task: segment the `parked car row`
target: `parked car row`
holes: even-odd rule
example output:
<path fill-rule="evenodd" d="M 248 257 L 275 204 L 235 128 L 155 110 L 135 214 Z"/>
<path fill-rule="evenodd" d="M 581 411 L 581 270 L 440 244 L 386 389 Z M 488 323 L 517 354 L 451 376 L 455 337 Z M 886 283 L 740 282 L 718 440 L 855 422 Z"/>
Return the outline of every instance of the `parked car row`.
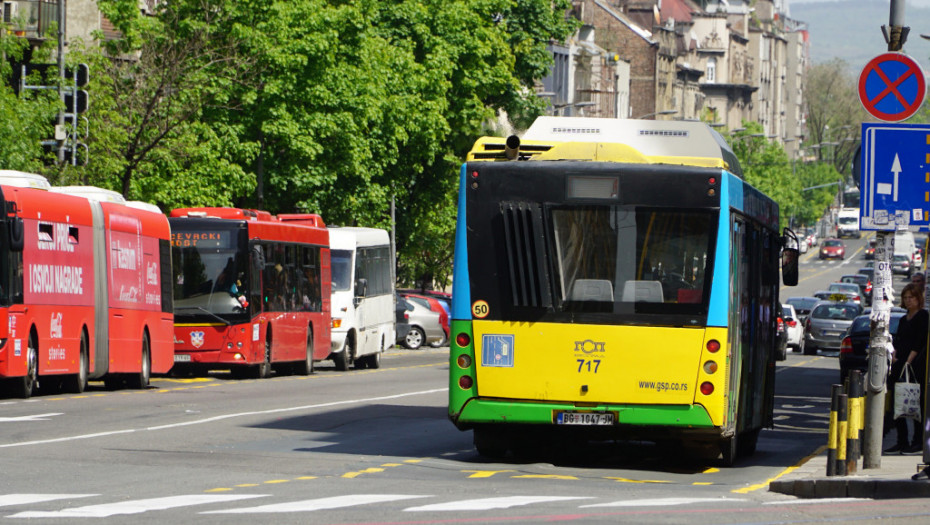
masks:
<path fill-rule="evenodd" d="M 450 297 L 446 297 L 447 300 L 445 304 L 434 296 L 435 292 L 426 295 L 404 291 L 398 291 L 396 298 L 396 325 L 397 343 L 401 344 L 408 349 L 415 350 L 426 344 L 432 347 L 440 347 L 447 343 L 449 334 L 449 305 Z"/>

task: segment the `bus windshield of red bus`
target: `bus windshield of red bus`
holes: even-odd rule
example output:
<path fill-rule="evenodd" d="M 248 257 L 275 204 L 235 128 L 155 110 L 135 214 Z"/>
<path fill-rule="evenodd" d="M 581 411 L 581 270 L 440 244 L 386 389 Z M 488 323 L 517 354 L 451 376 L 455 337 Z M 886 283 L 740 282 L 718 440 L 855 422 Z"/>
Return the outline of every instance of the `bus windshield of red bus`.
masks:
<path fill-rule="evenodd" d="M 248 282 L 248 256 L 238 248 L 238 228 L 222 229 L 214 227 L 179 230 L 177 223 L 173 223 L 172 242 L 172 259 L 174 274 L 174 303 L 176 315 L 196 315 L 199 311 L 214 314 L 240 314 L 247 312 Z"/>
<path fill-rule="evenodd" d="M 551 210 L 551 220 L 554 237 L 556 278 L 561 289 L 563 303 L 567 309 L 591 310 L 590 303 L 603 303 L 608 310 L 614 310 L 614 304 L 635 303 L 638 311 L 652 302 L 662 305 L 699 305 L 705 304 L 705 277 L 711 263 L 714 214 L 709 211 L 692 211 L 626 206 L 561 206 Z"/>

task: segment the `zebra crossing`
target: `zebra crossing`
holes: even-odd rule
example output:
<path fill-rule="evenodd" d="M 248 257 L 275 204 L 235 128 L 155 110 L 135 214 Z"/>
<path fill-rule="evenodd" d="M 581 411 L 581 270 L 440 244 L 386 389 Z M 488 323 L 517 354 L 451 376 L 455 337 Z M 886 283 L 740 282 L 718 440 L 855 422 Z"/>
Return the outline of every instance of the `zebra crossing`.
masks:
<path fill-rule="evenodd" d="M 567 504 L 579 509 L 602 507 L 634 507 L 682 505 L 709 503 L 715 504 L 747 501 L 739 498 L 670 498 L 607 501 L 591 496 L 567 496 L 535 495 L 503 496 L 435 502 L 437 496 L 417 494 L 354 494 L 254 505 L 260 499 L 274 497 L 269 494 L 189 494 L 98 503 L 92 503 L 92 499 L 105 497 L 99 494 L 46 494 L 25 493 L 0 495 L 0 516 L 7 518 L 64 518 L 69 519 L 92 518 L 96 519 L 178 509 L 189 507 L 196 514 L 267 514 L 311 512 L 407 501 L 414 506 L 401 505 L 397 510 L 401 512 L 476 512 L 558 504 Z M 55 508 L 55 502 L 65 502 L 69 505 L 52 510 L 21 510 L 29 507 L 47 504 Z M 85 499 L 90 504 L 73 506 L 76 499 Z M 209 510 L 203 507 L 221 505 L 227 508 Z"/>

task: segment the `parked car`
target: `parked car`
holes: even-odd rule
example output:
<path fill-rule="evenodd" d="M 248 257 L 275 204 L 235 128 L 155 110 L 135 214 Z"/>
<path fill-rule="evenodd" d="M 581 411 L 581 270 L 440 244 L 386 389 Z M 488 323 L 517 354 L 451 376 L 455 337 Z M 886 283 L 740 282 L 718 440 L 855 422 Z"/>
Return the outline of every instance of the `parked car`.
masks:
<path fill-rule="evenodd" d="M 848 302 L 823 301 L 814 306 L 806 322 L 803 349 L 804 355 L 815 355 L 818 349 L 831 350 L 839 350 L 846 332 L 855 317 L 861 314 L 862 310 L 860 305 Z"/>
<path fill-rule="evenodd" d="M 803 326 L 797 315 L 795 308 L 790 304 L 783 304 L 782 309 L 782 320 L 784 321 L 787 338 L 786 344 L 792 351 L 796 351 L 800 350 L 801 343 L 804 331 Z"/>
<path fill-rule="evenodd" d="M 799 244 L 799 251 L 802 255 L 803 254 L 807 253 L 809 249 L 809 241 L 805 238 L 801 237 L 798 242 Z"/>
<path fill-rule="evenodd" d="M 835 258 L 843 260 L 845 257 L 845 244 L 840 239 L 825 239 L 821 244 L 819 255 L 819 259 Z"/>
<path fill-rule="evenodd" d="M 410 329 L 409 320 L 409 311 L 411 308 L 405 298 L 398 294 L 395 294 L 395 318 L 396 344 L 403 344 Z"/>
<path fill-rule="evenodd" d="M 450 293 L 433 290 L 413 289 L 398 289 L 398 292 L 402 294 L 415 294 L 430 297 L 436 299 L 442 306 L 451 320 L 451 307 L 452 297 Z"/>
<path fill-rule="evenodd" d="M 440 321 L 440 314 L 423 305 L 413 301 L 408 300 L 409 307 L 408 316 L 409 329 L 403 343 L 406 348 L 413 350 L 420 348 L 424 344 L 441 344 L 446 336 Z"/>
<path fill-rule="evenodd" d="M 787 360 L 787 332 L 785 323 L 782 315 L 778 315 L 776 319 L 777 323 L 776 330 L 776 360 Z"/>
<path fill-rule="evenodd" d="M 872 282 L 869 276 L 860 273 L 858 274 L 849 274 L 841 276 L 840 281 L 842 283 L 851 283 L 859 285 L 860 289 L 862 290 L 866 305 L 867 304 L 871 306 L 873 294 L 873 289 Z"/>
<path fill-rule="evenodd" d="M 864 314 L 858 316 L 854 319 L 841 343 L 839 358 L 840 372 L 840 383 L 846 378 L 851 370 L 860 370 L 865 373 L 868 363 L 868 351 L 870 344 L 871 332 L 870 315 Z M 891 313 L 889 324 L 889 333 L 894 334 L 902 317 L 907 314 L 905 309 L 895 308 Z"/>
<path fill-rule="evenodd" d="M 893 275 L 904 275 L 909 279 L 913 271 L 910 258 L 906 255 L 900 254 L 894 254 L 892 262 L 892 271 Z"/>
<path fill-rule="evenodd" d="M 861 288 L 857 283 L 839 282 L 829 284 L 827 291 L 834 292 L 844 292 L 853 294 L 852 302 L 856 302 L 856 303 L 864 306 L 863 302 L 864 298 L 864 293 Z"/>
<path fill-rule="evenodd" d="M 808 228 L 805 235 L 808 242 L 810 246 L 817 246 L 818 242 L 818 236 L 815 228 Z"/>
<path fill-rule="evenodd" d="M 789 297 L 784 303 L 794 307 L 798 320 L 803 324 L 806 320 L 813 306 L 822 299 L 815 297 L 800 296 L 796 297 Z"/>
<path fill-rule="evenodd" d="M 874 266 L 869 262 L 870 266 L 858 269 L 857 273 L 867 276 L 870 282 L 874 282 Z"/>
<path fill-rule="evenodd" d="M 864 257 L 866 260 L 870 260 L 874 259 L 874 254 L 877 241 L 874 239 L 868 241 L 868 243 L 864 251 Z"/>
<path fill-rule="evenodd" d="M 442 305 L 439 300 L 432 297 L 417 294 L 405 293 L 400 294 L 409 302 L 415 303 L 430 309 L 430 310 L 439 314 L 440 323 L 444 336 L 442 340 L 437 342 L 430 341 L 430 345 L 434 347 L 440 347 L 448 341 L 449 329 L 449 313 Z"/>

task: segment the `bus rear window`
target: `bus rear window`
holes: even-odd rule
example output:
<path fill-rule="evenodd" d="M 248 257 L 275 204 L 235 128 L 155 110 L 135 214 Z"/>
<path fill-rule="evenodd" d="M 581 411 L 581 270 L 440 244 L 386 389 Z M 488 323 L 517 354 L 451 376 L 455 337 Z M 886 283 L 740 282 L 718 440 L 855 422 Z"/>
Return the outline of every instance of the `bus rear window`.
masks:
<path fill-rule="evenodd" d="M 602 304 L 604 308 L 593 309 L 613 311 L 614 304 L 635 303 L 637 311 L 649 311 L 650 307 L 670 304 L 701 305 L 706 302 L 705 272 L 711 267 L 713 216 L 711 211 L 686 211 L 617 206 L 578 206 L 553 208 L 550 215 L 555 250 L 554 259 L 557 283 L 561 291 L 561 298 L 567 309 L 592 310 L 592 304 Z"/>

